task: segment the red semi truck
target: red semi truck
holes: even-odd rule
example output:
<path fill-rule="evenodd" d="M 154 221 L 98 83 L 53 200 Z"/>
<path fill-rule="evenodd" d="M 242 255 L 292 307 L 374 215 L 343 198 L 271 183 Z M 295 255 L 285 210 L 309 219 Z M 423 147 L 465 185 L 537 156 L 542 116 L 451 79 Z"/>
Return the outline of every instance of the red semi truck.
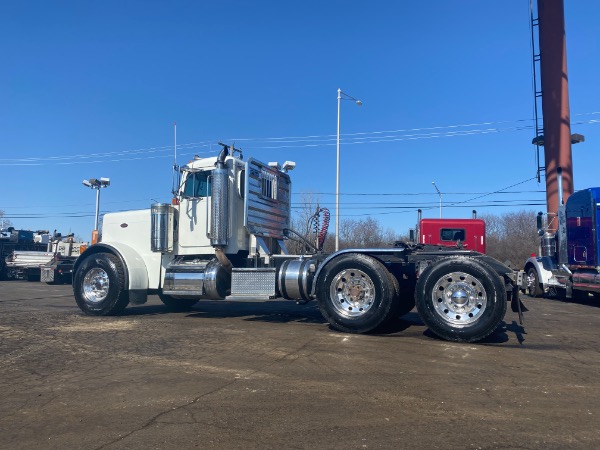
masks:
<path fill-rule="evenodd" d="M 418 210 L 418 224 L 416 230 L 417 237 L 411 235 L 411 240 L 420 244 L 444 246 L 445 247 L 457 247 L 486 254 L 486 236 L 485 221 L 476 218 L 476 212 L 473 210 L 473 218 L 469 219 L 445 219 L 447 218 L 433 219 L 429 218 L 421 219 L 421 210 Z"/>

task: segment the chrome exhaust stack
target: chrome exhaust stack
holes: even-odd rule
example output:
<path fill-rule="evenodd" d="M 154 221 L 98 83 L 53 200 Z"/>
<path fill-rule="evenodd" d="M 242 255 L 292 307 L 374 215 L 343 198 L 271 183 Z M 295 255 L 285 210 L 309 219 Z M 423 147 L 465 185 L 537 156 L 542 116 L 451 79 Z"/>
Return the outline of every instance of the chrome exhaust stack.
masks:
<path fill-rule="evenodd" d="M 225 159 L 229 153 L 229 147 L 224 145 L 223 149 L 219 155 L 216 163 L 216 167 L 213 171 L 212 176 L 211 215 L 209 236 L 213 247 L 223 247 L 228 244 L 229 204 L 229 176 L 227 168 L 225 164 Z"/>
<path fill-rule="evenodd" d="M 558 221 L 557 227 L 556 238 L 558 258 L 558 265 L 566 264 L 568 261 L 567 234 L 566 223 L 566 207 L 564 203 L 564 196 L 563 185 L 562 168 L 558 166 L 557 171 L 558 197 L 558 213 L 557 217 Z"/>

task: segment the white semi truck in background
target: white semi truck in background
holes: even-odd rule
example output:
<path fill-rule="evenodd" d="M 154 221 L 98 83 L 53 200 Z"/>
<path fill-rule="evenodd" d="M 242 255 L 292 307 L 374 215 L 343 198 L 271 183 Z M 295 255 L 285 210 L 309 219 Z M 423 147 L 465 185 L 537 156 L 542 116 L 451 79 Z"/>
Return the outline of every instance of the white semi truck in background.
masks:
<path fill-rule="evenodd" d="M 87 249 L 75 262 L 73 284 L 76 302 L 83 312 L 90 315 L 114 315 L 124 310 L 128 304 L 144 304 L 149 294 L 157 294 L 166 306 L 175 310 L 189 309 L 200 300 L 241 296 L 282 298 L 304 303 L 316 299 L 324 318 L 337 330 L 354 333 L 371 332 L 409 312 L 416 305 L 420 317 L 435 334 L 447 340 L 472 342 L 483 339 L 495 330 L 504 318 L 508 300 L 520 314 L 519 287 L 520 281 L 510 268 L 486 255 L 465 249 L 404 243 L 386 248 L 347 249 L 330 254 L 321 252 L 324 233 L 314 242 L 303 240 L 290 228 L 291 180 L 288 171 L 296 165 L 290 162 L 265 164 L 253 159 L 245 161 L 238 149 L 222 144 L 223 148 L 218 157 L 196 158 L 178 170 L 180 179 L 171 204 L 157 203 L 151 209 L 105 214 L 101 241 Z M 289 255 L 286 249 L 287 239 L 301 239 L 303 246 L 311 250 L 299 255 Z"/>
<path fill-rule="evenodd" d="M 0 228 L 0 280 L 11 279 L 20 277 L 27 278 L 33 277 L 36 274 L 31 274 L 27 271 L 8 263 L 13 260 L 15 254 L 19 254 L 32 253 L 38 255 L 45 254 L 48 250 L 48 246 L 50 235 L 48 231 L 40 230 L 36 231 L 26 230 L 18 230 L 13 227 Z"/>
<path fill-rule="evenodd" d="M 0 252 L 2 256 L 0 263 L 0 279 L 25 279 L 29 281 L 35 281 L 40 280 L 49 283 L 70 282 L 72 269 L 75 261 L 88 245 L 80 242 L 74 242 L 73 235 L 63 236 L 55 231 L 52 235 L 47 231 L 35 231 L 7 229 L 0 232 Z"/>

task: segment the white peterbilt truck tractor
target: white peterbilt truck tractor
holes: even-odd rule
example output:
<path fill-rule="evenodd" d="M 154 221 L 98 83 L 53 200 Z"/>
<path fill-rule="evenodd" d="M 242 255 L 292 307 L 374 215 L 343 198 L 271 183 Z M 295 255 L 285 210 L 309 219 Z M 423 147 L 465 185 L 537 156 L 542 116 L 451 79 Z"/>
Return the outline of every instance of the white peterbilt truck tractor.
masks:
<path fill-rule="evenodd" d="M 420 317 L 435 334 L 447 340 L 471 342 L 483 339 L 495 330 L 503 320 L 509 300 L 514 311 L 521 313 L 517 275 L 510 268 L 488 256 L 470 250 L 400 242 L 387 248 L 347 249 L 330 254 L 321 252 L 325 232 L 321 230 L 315 242 L 310 242 L 290 229 L 291 203 L 291 181 L 288 172 L 295 164 L 287 161 L 281 169 L 277 163 L 264 164 L 254 159 L 244 161 L 240 151 L 222 143 L 223 149 L 218 157 L 196 158 L 179 169 L 180 180 L 172 204 L 156 203 L 150 209 L 106 214 L 103 220 L 101 241 L 90 247 L 79 258 L 74 266 L 73 288 L 76 301 L 83 312 L 90 315 L 114 315 L 124 310 L 128 304 L 144 304 L 149 294 L 156 294 L 167 307 L 174 310 L 187 310 L 202 299 L 221 299 L 247 296 L 290 299 L 302 304 L 315 299 L 323 315 L 333 328 L 344 332 L 363 333 L 374 331 L 406 314 L 416 305 Z M 300 239 L 306 252 L 300 255 L 288 255 L 286 241 L 290 239 Z"/>

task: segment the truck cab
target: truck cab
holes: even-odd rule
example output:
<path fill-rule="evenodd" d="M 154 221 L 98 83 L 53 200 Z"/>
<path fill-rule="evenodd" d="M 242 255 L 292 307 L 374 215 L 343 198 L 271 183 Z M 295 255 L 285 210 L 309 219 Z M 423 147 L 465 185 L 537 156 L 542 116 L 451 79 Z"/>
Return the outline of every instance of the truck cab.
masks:
<path fill-rule="evenodd" d="M 285 162 L 283 168 L 277 164 L 266 164 L 252 158 L 245 161 L 226 152 L 217 157 L 195 158 L 179 169 L 180 178 L 172 203 L 154 203 L 150 209 L 106 214 L 103 220 L 102 241 L 89 250 L 109 253 L 120 259 L 120 264 L 127 269 L 126 274 L 127 291 L 132 303 L 143 303 L 149 291 L 157 292 L 166 303 L 173 299 L 184 305 L 186 300 L 205 298 L 223 298 L 231 293 L 231 286 L 244 278 L 244 270 L 256 267 L 259 261 L 262 265 L 269 256 L 285 253 L 284 231 L 290 224 L 291 183 Z M 275 280 L 275 269 L 264 275 Z"/>
<path fill-rule="evenodd" d="M 558 214 L 558 230 L 554 233 L 548 232 L 542 212 L 538 216 L 538 226 L 540 238 L 540 255 L 531 257 L 526 261 L 524 269 L 527 275 L 527 291 L 532 296 L 540 296 L 545 293 L 564 294 L 567 298 L 585 296 L 591 293 L 596 297 L 600 296 L 600 239 L 598 227 L 600 220 L 600 186 L 581 190 L 574 193 L 569 197 L 565 205 L 560 204 Z"/>
<path fill-rule="evenodd" d="M 472 250 L 482 253 L 486 253 L 485 228 L 485 222 L 480 219 L 433 219 L 428 218 L 420 220 L 419 228 L 419 243 L 424 244 L 452 247 L 458 246 L 465 249 Z"/>

